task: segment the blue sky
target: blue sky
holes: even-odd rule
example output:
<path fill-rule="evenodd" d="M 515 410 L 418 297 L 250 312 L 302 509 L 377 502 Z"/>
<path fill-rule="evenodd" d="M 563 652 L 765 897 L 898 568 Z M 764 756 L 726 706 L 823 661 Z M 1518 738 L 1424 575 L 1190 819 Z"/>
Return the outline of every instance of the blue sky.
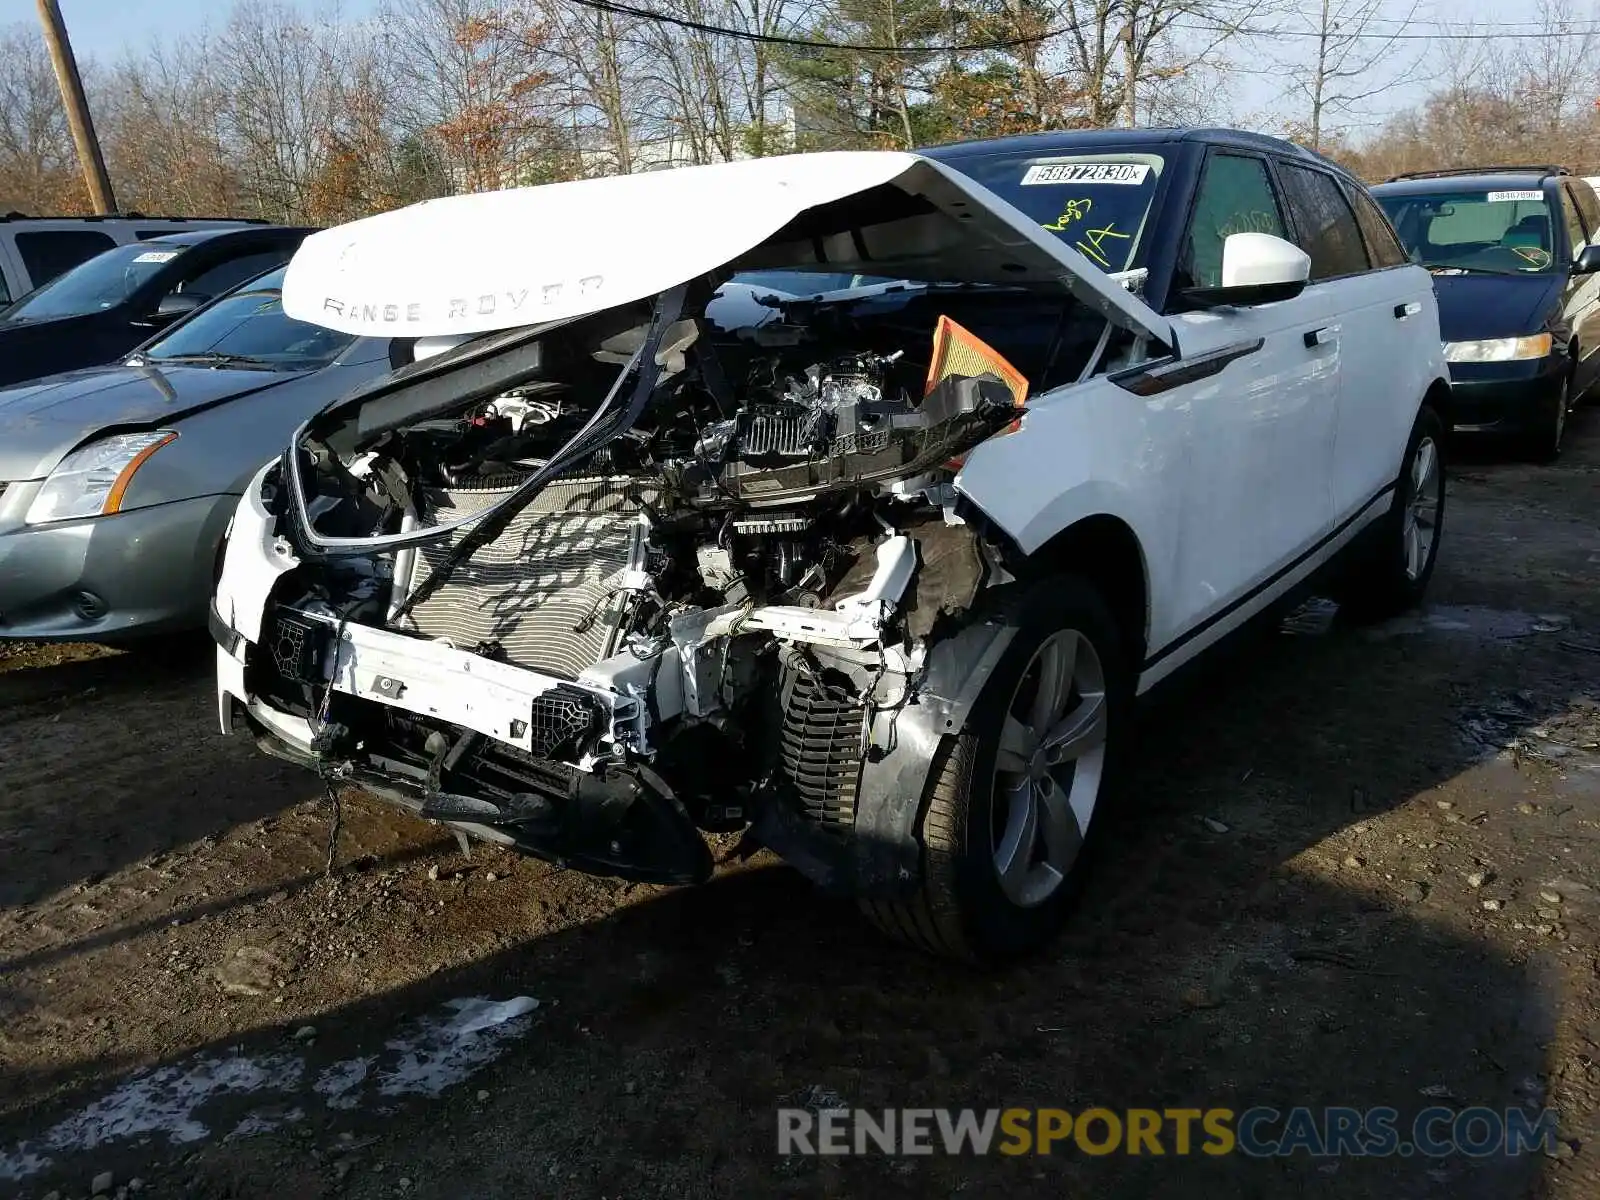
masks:
<path fill-rule="evenodd" d="M 231 4 L 226 0 L 163 0 L 142 4 L 124 0 L 58 0 L 79 56 L 114 62 L 128 46 L 143 47 L 164 30 L 179 31 L 224 21 Z M 1475 21 L 1481 28 L 1493 17 L 1507 29 L 1526 28 L 1537 19 L 1537 0 L 1425 0 L 1417 12 L 1418 32 L 1436 33 L 1443 29 L 1460 29 Z M 1252 63 L 1261 69 L 1236 73 L 1229 86 L 1234 118 L 1237 122 L 1286 110 L 1281 100 L 1281 71 L 1275 75 L 1266 64 Z M 1424 66 L 1414 82 L 1397 87 L 1369 105 L 1362 123 L 1374 125 L 1384 112 L 1417 101 L 1425 92 L 1429 70 Z M 0 23 L 37 20 L 33 0 L 0 0 Z M 1413 41 L 1400 49 L 1386 70 L 1403 65 L 1421 53 L 1438 54 L 1436 47 Z M 346 17 L 359 18 L 375 9 L 378 0 L 342 0 L 339 7 Z M 1409 0 L 1386 0 L 1385 16 L 1391 21 L 1411 9 Z M 1273 54 L 1303 57 L 1308 41 L 1285 43 Z M 1597 17 L 1596 0 L 1571 0 L 1580 17 Z M 1228 7 L 1242 8 L 1241 0 L 1220 0 Z M 1318 0 L 1299 0 L 1300 6 L 1309 11 Z"/>

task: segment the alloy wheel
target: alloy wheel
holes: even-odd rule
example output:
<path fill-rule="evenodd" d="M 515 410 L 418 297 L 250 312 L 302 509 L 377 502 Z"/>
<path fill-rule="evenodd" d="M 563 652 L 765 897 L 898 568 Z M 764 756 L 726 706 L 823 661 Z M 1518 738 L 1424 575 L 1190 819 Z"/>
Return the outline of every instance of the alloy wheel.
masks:
<path fill-rule="evenodd" d="M 1075 630 L 1058 630 L 1041 643 L 1021 677 L 1002 724 L 997 753 L 991 827 L 993 864 L 1003 894 L 1018 907 L 1033 907 L 1049 899 L 1061 887 L 1079 851 L 1100 790 L 1106 755 L 1107 723 L 1106 679 L 1101 659 L 1090 640 Z"/>
<path fill-rule="evenodd" d="M 1406 575 L 1409 581 L 1416 582 L 1425 571 L 1437 536 L 1443 481 L 1437 445 L 1432 438 L 1424 437 L 1418 444 L 1413 455 L 1409 475 L 1410 489 L 1402 526 L 1402 533 Z"/>

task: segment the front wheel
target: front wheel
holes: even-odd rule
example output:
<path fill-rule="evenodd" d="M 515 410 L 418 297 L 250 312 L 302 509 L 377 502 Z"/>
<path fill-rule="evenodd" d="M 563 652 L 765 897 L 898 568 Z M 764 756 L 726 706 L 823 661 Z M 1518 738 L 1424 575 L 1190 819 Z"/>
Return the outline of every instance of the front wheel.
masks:
<path fill-rule="evenodd" d="M 1570 378 L 1563 376 L 1551 405 L 1551 410 L 1545 415 L 1541 428 L 1528 437 L 1528 455 L 1534 462 L 1546 464 L 1555 462 L 1560 456 L 1562 450 L 1567 419 L 1572 406 L 1572 399 Z"/>
<path fill-rule="evenodd" d="M 1445 505 L 1444 425 L 1435 411 L 1425 405 L 1420 411 L 1410 437 L 1389 510 L 1357 539 L 1336 596 L 1344 613 L 1359 620 L 1375 620 L 1395 615 L 1420 604 L 1434 570 L 1443 528 Z"/>
<path fill-rule="evenodd" d="M 1061 929 L 1082 876 L 1085 842 L 1121 755 L 1133 692 L 1133 679 L 1116 623 L 1098 590 L 1082 579 L 1061 575 L 1033 590 L 1015 618 L 1016 634 L 975 706 L 967 729 L 942 741 L 932 768 L 920 829 L 924 872 L 918 891 L 905 899 L 863 901 L 865 913 L 882 931 L 938 955 L 979 963 L 1007 961 L 1038 950 Z"/>

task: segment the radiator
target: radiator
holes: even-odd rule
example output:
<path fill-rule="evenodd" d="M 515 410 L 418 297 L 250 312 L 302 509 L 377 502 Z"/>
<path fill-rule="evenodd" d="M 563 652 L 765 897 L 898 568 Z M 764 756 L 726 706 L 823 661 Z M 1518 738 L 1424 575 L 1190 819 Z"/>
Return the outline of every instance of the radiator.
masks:
<path fill-rule="evenodd" d="M 408 626 L 426 637 L 447 639 L 461 650 L 498 642 L 507 662 L 568 679 L 615 651 L 623 613 L 617 587 L 629 556 L 630 528 L 641 507 L 630 495 L 633 480 L 614 477 L 564 480 L 551 484 L 494 539 L 457 568 L 437 591 L 411 609 Z M 424 492 L 419 526 L 442 525 L 485 509 L 515 490 L 517 480 L 486 480 L 482 485 Z M 406 591 L 414 590 L 428 578 L 464 533 L 417 549 Z M 646 491 L 640 493 L 647 504 L 656 498 Z"/>

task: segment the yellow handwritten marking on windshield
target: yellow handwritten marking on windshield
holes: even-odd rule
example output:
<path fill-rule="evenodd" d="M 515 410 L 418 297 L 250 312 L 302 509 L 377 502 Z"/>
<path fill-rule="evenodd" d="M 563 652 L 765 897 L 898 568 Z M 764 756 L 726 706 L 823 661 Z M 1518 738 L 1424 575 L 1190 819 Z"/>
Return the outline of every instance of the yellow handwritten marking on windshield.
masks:
<path fill-rule="evenodd" d="M 1071 222 L 1082 219 L 1087 215 L 1092 206 L 1092 201 L 1088 198 L 1080 198 L 1067 201 L 1062 213 L 1054 223 L 1042 225 L 1044 229 L 1055 232 L 1063 232 Z"/>
<path fill-rule="evenodd" d="M 1112 266 L 1102 247 L 1106 238 L 1130 239 L 1132 235 L 1116 232 L 1113 223 L 1101 229 L 1090 229 L 1076 244 L 1077 249 L 1107 269 Z"/>

